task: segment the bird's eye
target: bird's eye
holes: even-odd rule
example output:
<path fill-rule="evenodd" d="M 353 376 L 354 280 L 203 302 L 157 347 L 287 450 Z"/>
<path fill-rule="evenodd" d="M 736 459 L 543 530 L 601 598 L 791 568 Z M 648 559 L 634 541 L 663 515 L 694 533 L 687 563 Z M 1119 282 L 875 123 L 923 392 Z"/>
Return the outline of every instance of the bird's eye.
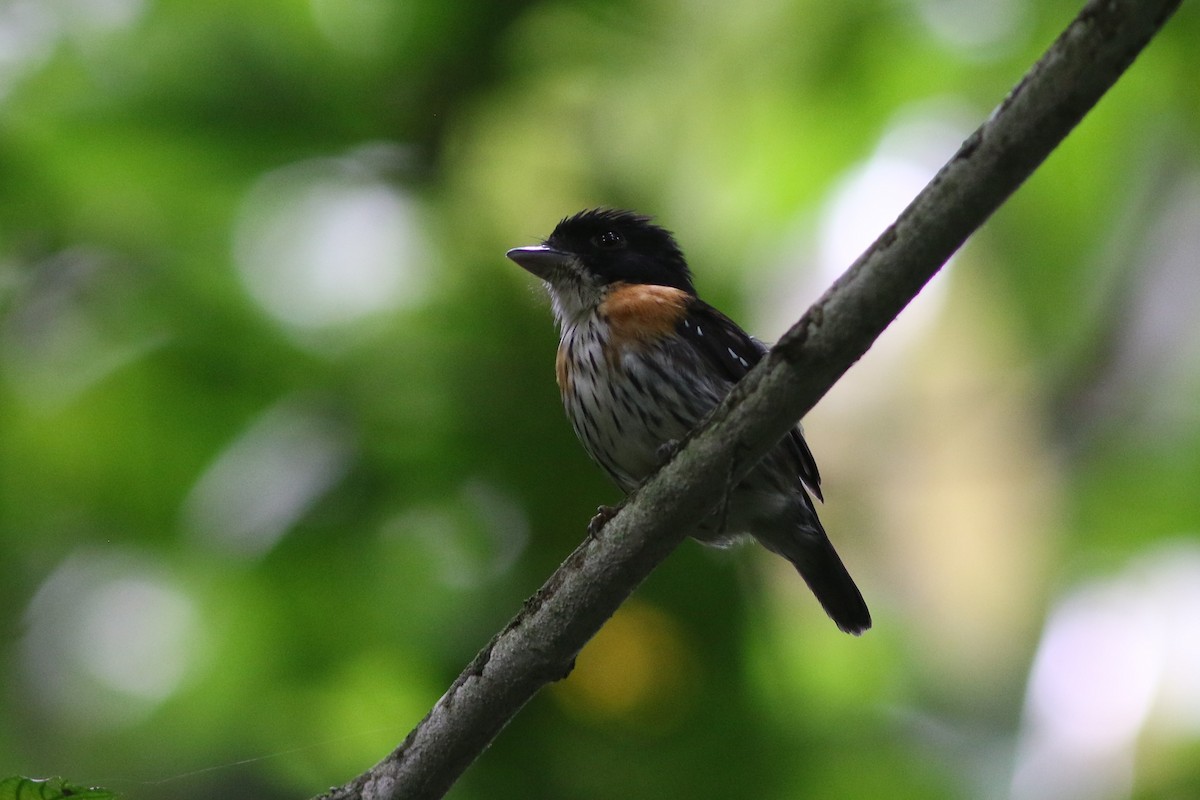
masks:
<path fill-rule="evenodd" d="M 598 235 L 593 238 L 593 243 L 598 247 L 602 249 L 615 249 L 624 245 L 624 238 L 618 231 L 610 230 Z"/>

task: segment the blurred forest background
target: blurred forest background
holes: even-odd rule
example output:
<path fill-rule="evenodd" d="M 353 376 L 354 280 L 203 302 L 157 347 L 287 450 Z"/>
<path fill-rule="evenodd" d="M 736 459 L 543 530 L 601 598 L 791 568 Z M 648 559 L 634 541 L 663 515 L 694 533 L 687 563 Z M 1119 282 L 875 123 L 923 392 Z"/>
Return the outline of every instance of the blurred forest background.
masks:
<path fill-rule="evenodd" d="M 779 335 L 889 222 L 1079 10 L 1076 0 L 870 0 L 445 2 L 441 0 L 0 0 L 0 775 L 61 775 L 142 798 L 299 798 L 352 778 L 387 753 L 579 540 L 596 505 L 619 497 L 573 439 L 553 383 L 556 332 L 539 286 L 503 256 L 583 207 L 614 204 L 653 214 L 684 243 L 703 295 L 765 339 Z M 685 542 L 581 655 L 574 675 L 537 697 L 451 792 L 453 798 L 1180 798 L 1200 796 L 1200 14 L 1188 3 L 1120 84 L 805 421 L 826 481 L 823 518 L 872 607 L 877 627 L 858 640 L 838 633 L 785 562 L 753 548 L 716 552 Z"/>

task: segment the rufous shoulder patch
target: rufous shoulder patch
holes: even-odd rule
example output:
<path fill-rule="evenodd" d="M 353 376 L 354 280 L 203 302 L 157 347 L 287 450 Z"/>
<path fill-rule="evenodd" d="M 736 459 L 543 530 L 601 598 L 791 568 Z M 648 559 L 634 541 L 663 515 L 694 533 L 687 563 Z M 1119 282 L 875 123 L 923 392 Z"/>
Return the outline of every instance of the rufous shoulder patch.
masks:
<path fill-rule="evenodd" d="M 613 285 L 597 310 L 608 323 L 612 344 L 617 352 L 631 345 L 643 345 L 673 334 L 687 310 L 691 295 L 681 289 L 658 285 L 617 283 Z"/>

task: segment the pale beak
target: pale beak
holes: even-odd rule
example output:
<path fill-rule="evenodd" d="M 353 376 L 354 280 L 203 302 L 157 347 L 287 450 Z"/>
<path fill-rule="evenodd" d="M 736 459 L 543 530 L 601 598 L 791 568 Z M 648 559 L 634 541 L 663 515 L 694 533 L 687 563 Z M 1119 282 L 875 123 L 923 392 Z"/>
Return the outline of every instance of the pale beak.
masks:
<path fill-rule="evenodd" d="M 552 275 L 570 262 L 573 257 L 568 253 L 553 248 L 546 245 L 536 245 L 511 249 L 506 253 L 507 257 L 529 272 L 543 280 L 549 281 Z"/>

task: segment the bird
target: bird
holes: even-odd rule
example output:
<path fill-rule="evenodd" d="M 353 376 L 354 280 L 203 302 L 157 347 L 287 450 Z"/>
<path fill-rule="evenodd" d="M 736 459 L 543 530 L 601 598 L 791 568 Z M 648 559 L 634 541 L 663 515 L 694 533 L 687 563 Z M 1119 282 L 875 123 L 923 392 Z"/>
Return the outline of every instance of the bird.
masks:
<path fill-rule="evenodd" d="M 767 353 L 766 346 L 697 295 L 690 268 L 673 234 L 644 215 L 621 209 L 594 208 L 563 218 L 542 243 L 509 249 L 506 257 L 542 281 L 548 292 L 560 337 L 554 370 L 567 417 L 588 455 L 626 493 L 631 492 L 668 460 L 673 449 Z M 798 424 L 732 489 L 720 512 L 712 512 L 690 535 L 703 543 L 722 547 L 749 536 L 791 563 L 840 630 L 857 636 L 872 626 L 869 608 L 819 521 L 812 497 L 822 500 L 819 470 Z"/>

